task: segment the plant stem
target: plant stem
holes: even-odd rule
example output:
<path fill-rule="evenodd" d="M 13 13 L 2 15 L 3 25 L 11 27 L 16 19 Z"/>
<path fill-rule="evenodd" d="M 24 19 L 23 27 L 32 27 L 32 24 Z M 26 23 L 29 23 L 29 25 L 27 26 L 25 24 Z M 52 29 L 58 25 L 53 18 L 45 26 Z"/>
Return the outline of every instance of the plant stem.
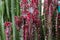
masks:
<path fill-rule="evenodd" d="M 14 9 L 14 0 L 11 0 L 11 10 L 12 20 L 12 24 L 13 36 L 13 40 L 17 40 L 15 38 L 15 27 L 14 16 L 14 12 L 15 14 Z"/>
<path fill-rule="evenodd" d="M 4 27 L 3 23 L 4 25 L 3 21 L 3 17 L 4 9 L 4 2 L 3 2 L 0 0 L 2 4 L 1 6 L 2 10 L 0 12 L 0 17 L 1 21 L 0 19 L 1 28 L 2 36 L 2 40 L 6 40 L 5 37 Z"/>
<path fill-rule="evenodd" d="M 8 18 L 10 18 L 9 15 L 9 9 L 8 4 L 8 0 L 5 0 L 6 5 L 6 9 Z"/>
<path fill-rule="evenodd" d="M 17 16 L 19 16 L 19 0 L 16 0 L 16 4 Z"/>

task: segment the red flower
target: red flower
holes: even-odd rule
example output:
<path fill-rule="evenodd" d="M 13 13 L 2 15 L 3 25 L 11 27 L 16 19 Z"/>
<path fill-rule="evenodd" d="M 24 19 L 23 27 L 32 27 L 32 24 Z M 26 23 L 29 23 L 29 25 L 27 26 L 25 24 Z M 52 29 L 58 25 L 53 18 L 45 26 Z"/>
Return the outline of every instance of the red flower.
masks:
<path fill-rule="evenodd" d="M 16 26 L 20 27 L 20 26 L 22 22 L 22 18 L 20 16 L 20 18 L 17 16 L 13 17 L 15 18 L 15 22 Z"/>
<path fill-rule="evenodd" d="M 36 22 L 37 26 L 40 26 L 41 23 L 39 18 L 38 20 L 37 18 Z"/>
<path fill-rule="evenodd" d="M 53 12 L 53 8 L 52 4 L 50 4 L 49 9 L 49 14 L 52 18 Z"/>
<path fill-rule="evenodd" d="M 35 24 L 40 24 L 40 19 L 35 19 L 33 20 Z"/>
<path fill-rule="evenodd" d="M 25 5 L 21 2 L 20 7 L 20 8 L 24 8 Z"/>
<path fill-rule="evenodd" d="M 29 12 L 26 10 L 22 10 L 22 15 L 27 14 Z"/>
<path fill-rule="evenodd" d="M 26 9 L 29 8 L 29 5 L 27 4 L 25 4 Z"/>
<path fill-rule="evenodd" d="M 38 16 L 39 14 L 39 13 L 38 9 L 35 9 L 33 15 Z"/>
<path fill-rule="evenodd" d="M 60 19 L 60 14 L 58 14 L 58 19 Z"/>
<path fill-rule="evenodd" d="M 23 28 L 24 32 L 24 40 L 27 40 L 28 34 L 28 24 L 25 24 Z"/>
<path fill-rule="evenodd" d="M 52 2 L 52 0 L 49 0 L 48 2 L 49 6 Z"/>
<path fill-rule="evenodd" d="M 34 3 L 38 3 L 38 0 L 31 0 L 33 4 Z"/>
<path fill-rule="evenodd" d="M 29 5 L 26 3 L 21 2 L 20 7 L 23 8 L 29 8 Z"/>
<path fill-rule="evenodd" d="M 11 32 L 10 27 L 12 25 L 11 22 L 5 22 L 4 25 L 6 28 L 5 30 L 6 40 L 9 40 L 10 36 L 10 30 Z"/>
<path fill-rule="evenodd" d="M 17 19 L 18 21 L 18 16 L 14 16 L 16 22 Z"/>
<path fill-rule="evenodd" d="M 28 12 L 27 17 L 31 18 L 31 13 L 29 13 Z"/>
<path fill-rule="evenodd" d="M 27 32 L 28 28 L 28 24 L 25 24 L 23 28 L 23 30 Z"/>
<path fill-rule="evenodd" d="M 26 0 L 22 0 L 22 2 L 26 3 L 28 1 Z"/>
<path fill-rule="evenodd" d="M 33 6 L 37 7 L 38 5 L 38 0 L 32 0 L 32 6 Z"/>
<path fill-rule="evenodd" d="M 5 21 L 4 26 L 9 27 L 13 24 L 10 22 L 6 22 Z"/>

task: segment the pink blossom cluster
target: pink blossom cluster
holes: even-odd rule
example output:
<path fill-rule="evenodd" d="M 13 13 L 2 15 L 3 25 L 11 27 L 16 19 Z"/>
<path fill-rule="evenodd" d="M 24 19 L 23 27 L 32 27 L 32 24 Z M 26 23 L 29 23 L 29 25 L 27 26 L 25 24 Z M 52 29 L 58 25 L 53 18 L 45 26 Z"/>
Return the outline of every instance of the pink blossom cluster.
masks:
<path fill-rule="evenodd" d="M 10 40 L 10 38 L 11 26 L 12 25 L 11 22 L 6 22 L 4 23 L 5 29 L 6 40 Z"/>
<path fill-rule="evenodd" d="M 31 37 L 32 34 L 31 33 L 33 30 L 32 30 L 32 26 L 34 24 L 36 25 L 36 27 L 39 27 L 40 26 L 40 20 L 38 16 L 39 16 L 39 10 L 38 10 L 38 0 L 30 0 L 30 1 L 29 0 L 21 0 L 21 2 L 20 2 L 20 7 L 21 7 L 22 15 L 21 15 L 25 21 L 23 29 L 24 29 L 24 40 L 27 40 L 27 37 L 28 37 L 27 35 L 29 34 L 29 37 Z M 29 33 L 27 34 L 27 33 Z"/>
<path fill-rule="evenodd" d="M 40 26 L 41 22 L 39 16 L 38 4 L 38 0 L 29 0 L 31 1 L 27 0 L 21 0 L 20 5 L 22 14 L 21 12 L 21 16 L 14 16 L 15 22 L 15 23 L 17 30 L 21 30 L 19 29 L 23 28 L 24 33 L 23 36 L 24 40 L 29 40 L 30 39 L 31 40 L 32 36 L 33 28 L 34 26 L 37 30 Z M 10 30 L 11 22 L 5 22 L 4 25 L 6 26 L 5 30 L 6 36 L 6 40 L 9 40 L 10 32 Z M 39 34 L 37 35 L 40 36 Z M 39 33 L 39 29 L 38 32 Z M 24 27 L 22 27 L 22 26 L 23 26 Z"/>

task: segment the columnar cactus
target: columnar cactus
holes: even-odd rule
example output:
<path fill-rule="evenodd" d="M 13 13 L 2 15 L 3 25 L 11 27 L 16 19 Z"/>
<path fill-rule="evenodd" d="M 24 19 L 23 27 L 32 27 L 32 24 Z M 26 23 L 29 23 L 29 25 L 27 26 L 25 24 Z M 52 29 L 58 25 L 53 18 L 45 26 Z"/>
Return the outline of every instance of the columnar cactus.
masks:
<path fill-rule="evenodd" d="M 48 20 L 48 40 L 51 40 L 52 38 L 52 18 L 53 12 L 53 8 L 52 4 L 50 4 L 49 9 Z"/>
<path fill-rule="evenodd" d="M 48 19 L 47 20 L 48 12 L 49 11 L 48 8 L 50 8 L 48 7 L 48 0 L 44 0 L 44 8 L 45 10 L 44 11 L 45 11 L 45 25 L 46 25 L 46 28 L 47 28 L 48 23 L 47 22 Z M 46 31 L 46 36 L 45 36 L 45 39 L 47 39 L 48 31 Z M 47 30 L 47 29 L 46 29 Z"/>
<path fill-rule="evenodd" d="M 53 11 L 53 7 L 52 0 L 45 0 L 45 12 L 46 16 L 45 14 L 46 21 L 46 25 L 47 29 L 48 30 L 46 34 L 47 36 L 47 40 L 51 40 L 52 38 L 51 39 L 52 35 L 51 32 L 52 34 L 52 19 Z"/>
<path fill-rule="evenodd" d="M 58 19 L 57 18 L 58 23 L 56 29 L 57 30 L 56 33 L 57 40 L 59 40 L 60 36 L 59 38 L 60 34 L 60 29 L 59 31 L 60 27 L 60 22 L 59 24 L 60 20 L 60 0 L 57 1 L 58 5 L 57 3 L 58 7 L 57 5 L 57 10 L 58 14 L 57 12 L 58 16 L 57 15 Z"/>

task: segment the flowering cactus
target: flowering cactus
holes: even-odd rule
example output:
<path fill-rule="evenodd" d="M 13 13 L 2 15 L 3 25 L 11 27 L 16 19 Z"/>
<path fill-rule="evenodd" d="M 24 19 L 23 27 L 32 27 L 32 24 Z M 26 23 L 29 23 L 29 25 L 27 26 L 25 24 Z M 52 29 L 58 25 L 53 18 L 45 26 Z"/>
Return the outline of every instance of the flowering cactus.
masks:
<path fill-rule="evenodd" d="M 44 3 L 45 14 L 48 14 L 48 0 L 45 0 Z"/>
<path fill-rule="evenodd" d="M 39 15 L 39 10 L 37 9 L 38 8 L 38 0 L 30 0 L 29 2 L 28 0 L 21 0 L 21 3 L 20 5 L 22 9 L 21 11 L 22 11 L 22 15 L 21 15 L 23 18 L 25 20 L 24 27 L 23 28 L 25 28 L 25 24 L 27 24 L 28 26 L 27 29 L 24 29 L 24 33 L 25 35 L 24 35 L 24 40 L 27 40 L 26 36 L 27 37 L 27 35 L 25 34 L 26 31 L 29 34 L 29 40 L 32 40 L 31 38 L 32 38 L 32 32 L 33 30 L 32 30 L 32 22 L 34 24 L 37 26 L 37 30 L 40 27 L 40 20 L 38 16 Z M 27 30 L 28 29 L 28 30 Z M 39 31 L 39 30 L 38 30 Z M 39 34 L 38 35 L 39 35 Z"/>
<path fill-rule="evenodd" d="M 55 39 L 59 40 L 60 36 L 59 38 L 60 34 L 60 29 L 59 31 L 60 27 L 60 22 L 59 24 L 60 20 L 60 0 L 57 1 L 58 5 L 57 3 L 58 7 L 57 5 L 57 13 L 58 11 L 57 15 L 57 19 L 58 17 L 57 22 L 56 32 L 56 36 L 57 38 Z"/>
<path fill-rule="evenodd" d="M 28 24 L 25 24 L 23 29 L 24 31 L 24 40 L 28 40 Z"/>
<path fill-rule="evenodd" d="M 2 40 L 56 40 L 54 39 L 59 40 L 60 36 L 59 38 L 60 34 L 60 1 L 58 0 L 19 0 L 21 1 L 17 0 L 8 0 L 10 1 L 6 0 L 0 0 L 0 20 L 1 18 L 0 23 L 0 32 L 1 36 L 0 34 L 0 40 Z M 7 20 L 12 22 L 5 22 L 5 23 L 4 22 L 4 21 L 8 21 Z M 5 35 L 6 35 L 6 39 L 5 39 Z M 3 4 L 1 4 L 2 1 Z M 41 14 L 42 15 L 39 14 L 40 12 Z M 2 24 L 4 23 L 5 24 L 4 25 Z M 41 21 L 40 19 L 41 16 Z M 20 1 L 20 5 L 19 3 Z M 20 6 L 20 10 L 19 8 Z M 12 24 L 12 28 L 11 26 Z M 4 32 L 5 30 L 5 34 Z M 13 35 L 10 35 L 11 34 Z"/>
<path fill-rule="evenodd" d="M 5 28 L 6 40 L 10 40 L 10 36 L 11 28 L 11 22 L 5 22 L 4 24 Z"/>
<path fill-rule="evenodd" d="M 15 23 L 17 30 L 20 30 L 21 28 L 22 22 L 22 20 L 23 22 L 22 17 L 15 16 L 14 19 L 15 17 Z"/>
<path fill-rule="evenodd" d="M 46 34 L 47 35 L 47 40 L 51 40 L 52 39 L 52 16 L 53 16 L 53 12 L 54 12 L 53 7 L 54 5 L 52 3 L 53 0 L 45 0 L 45 3 L 46 5 L 45 5 L 45 14 L 47 15 L 45 17 L 46 17 L 46 26 L 48 30 Z M 48 34 L 48 35 L 47 34 Z"/>

